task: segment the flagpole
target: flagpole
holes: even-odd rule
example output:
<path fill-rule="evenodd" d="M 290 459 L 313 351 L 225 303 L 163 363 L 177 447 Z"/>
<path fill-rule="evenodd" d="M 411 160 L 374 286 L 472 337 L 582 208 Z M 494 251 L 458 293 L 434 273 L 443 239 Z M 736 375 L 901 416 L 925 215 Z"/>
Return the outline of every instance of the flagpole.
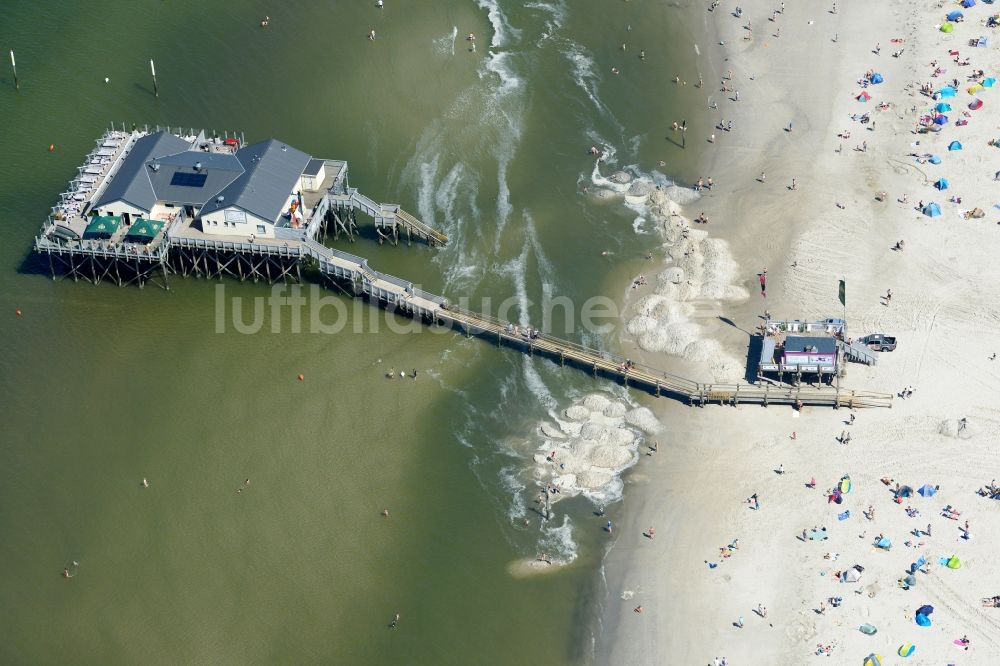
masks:
<path fill-rule="evenodd" d="M 16 67 L 15 56 L 13 50 L 10 50 L 10 58 L 12 66 L 14 81 L 16 90 L 19 90 L 19 82 L 17 74 Z"/>

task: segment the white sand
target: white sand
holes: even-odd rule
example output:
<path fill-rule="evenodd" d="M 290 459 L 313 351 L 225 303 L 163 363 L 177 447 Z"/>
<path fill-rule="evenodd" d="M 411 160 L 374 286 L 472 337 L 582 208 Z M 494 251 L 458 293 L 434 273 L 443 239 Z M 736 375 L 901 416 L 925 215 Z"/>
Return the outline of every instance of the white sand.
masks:
<path fill-rule="evenodd" d="M 894 393 L 911 384 L 916 393 L 889 409 L 860 411 L 850 427 L 846 410 L 745 407 L 695 409 L 663 400 L 654 405 L 669 430 L 660 436 L 660 450 L 627 475 L 626 511 L 606 560 L 606 611 L 595 662 L 617 664 L 707 664 L 724 655 L 731 664 L 860 664 L 871 651 L 885 656 L 884 664 L 1000 664 L 1000 609 L 981 608 L 980 598 L 1000 594 L 999 503 L 974 493 L 1000 474 L 1000 359 L 988 360 L 1000 347 L 998 221 L 1000 150 L 986 144 L 1000 134 L 1000 89 L 978 93 L 985 103 L 964 128 L 953 125 L 972 98 L 965 90 L 970 66 L 958 66 L 947 54 L 954 48 L 989 76 L 1000 76 L 999 34 L 980 25 L 996 8 L 978 3 L 949 36 L 934 29 L 956 3 L 840 2 L 835 15 L 827 2 L 791 2 L 775 24 L 767 20 L 780 3 L 748 0 L 741 20 L 727 1 L 705 18 L 719 29 L 719 39 L 700 45 L 706 89 L 690 91 L 720 101 L 714 119 L 735 119 L 735 132 L 717 132 L 705 170 L 717 187 L 696 205 L 710 217 L 709 238 L 727 242 L 738 265 L 710 268 L 698 278 L 703 292 L 717 269 L 720 288 L 735 284 L 751 295 L 746 301 L 718 300 L 720 315 L 751 331 L 764 305 L 756 290 L 756 272 L 769 266 L 767 307 L 776 315 L 794 318 L 838 316 L 837 278 L 847 277 L 850 335 L 881 331 L 899 336 L 901 346 L 870 368 L 851 364 L 846 384 Z M 670 370 L 672 357 L 627 347 L 630 341 L 675 352 L 690 333 L 680 318 L 670 320 L 672 304 L 642 302 L 656 322 L 630 323 L 625 353 Z M 948 126 L 938 135 L 913 134 L 916 117 L 935 102 L 919 93 L 919 84 L 931 80 L 937 89 L 954 76 L 962 80 Z M 714 354 L 743 359 L 747 334 L 720 321 L 701 318 L 697 335 L 720 346 L 699 351 L 706 377 Z M 939 495 L 894 502 L 882 476 L 913 486 L 941 484 Z M 886 77 L 867 105 L 856 102 L 857 80 L 871 67 Z M 930 561 L 929 574 L 917 573 L 917 587 L 905 592 L 896 582 L 921 553 Z M 823 493 L 848 473 L 854 486 L 841 505 L 828 504 Z M 709 73 L 732 70 L 741 101 L 730 102 Z M 859 584 L 834 582 L 832 574 L 858 563 L 866 568 Z M 932 628 L 917 627 L 913 612 L 924 603 L 935 607 Z M 943 215 L 931 220 L 912 208 L 918 200 L 940 202 Z M 825 525 L 829 540 L 802 542 L 801 531 Z M 940 166 L 915 164 L 910 152 L 939 154 Z M 867 112 L 876 120 L 875 132 L 849 119 L 849 114 Z M 925 176 L 950 178 L 953 188 L 940 194 Z M 938 558 L 955 554 L 964 562 L 956 571 L 938 564 Z M 987 212 L 984 219 L 964 220 L 958 213 L 977 206 Z M 988 49 L 969 48 L 968 39 L 983 34 L 992 40 Z M 872 547 L 879 532 L 893 540 L 888 553 Z M 820 602 L 843 596 L 842 606 L 817 614 Z M 963 512 L 958 523 L 940 515 L 947 503 Z M 895 651 L 909 641 L 918 648 L 905 662 Z M 740 547 L 726 560 L 718 550 L 736 538 Z M 930 78 L 932 59 L 948 70 L 944 77 Z M 833 646 L 832 658 L 816 658 L 817 645 Z M 744 502 L 755 491 L 763 503 L 757 512 Z M 963 540 L 959 528 L 968 518 L 974 538 Z M 952 644 L 965 634 L 972 642 L 967 652 Z M 857 630 L 865 622 L 879 629 L 873 637 Z M 754 41 L 743 41 L 748 18 L 754 27 Z M 960 153 L 945 148 L 956 137 L 965 145 Z M 847 446 L 834 439 L 846 429 L 853 435 Z M 909 534 L 932 523 L 932 537 Z M 766 621 L 753 612 L 760 603 L 768 608 Z M 879 300 L 888 288 L 894 295 L 888 307 Z M 862 516 L 869 504 L 876 510 L 873 522 Z M 961 205 L 946 202 L 952 192 L 963 196 Z M 893 106 L 884 113 L 874 107 L 882 99 Z M 642 536 L 649 526 L 657 527 L 655 540 Z M 886 203 L 874 200 L 882 189 L 890 193 Z M 640 339 L 652 331 L 658 336 L 648 345 Z M 657 284 L 678 286 L 670 274 Z M 907 517 L 906 506 L 919 509 L 919 517 Z M 904 252 L 889 249 L 904 238 Z M 866 140 L 868 152 L 852 150 Z"/>

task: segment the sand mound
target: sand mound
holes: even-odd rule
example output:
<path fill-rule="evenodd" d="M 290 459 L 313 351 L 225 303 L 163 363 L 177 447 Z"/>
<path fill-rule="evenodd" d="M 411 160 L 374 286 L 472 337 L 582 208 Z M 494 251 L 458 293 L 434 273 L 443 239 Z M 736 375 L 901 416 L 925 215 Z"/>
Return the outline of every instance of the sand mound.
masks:
<path fill-rule="evenodd" d="M 617 402 L 610 402 L 608 406 L 603 411 L 604 416 L 608 418 L 620 418 L 624 416 L 627 411 L 626 405 L 616 401 Z"/>
<path fill-rule="evenodd" d="M 594 470 L 590 470 L 577 476 L 577 482 L 580 487 L 584 489 L 591 490 L 598 489 L 603 487 L 611 482 L 613 478 L 612 474 L 608 472 Z"/>
<path fill-rule="evenodd" d="M 618 171 L 610 176 L 608 179 L 609 180 L 614 183 L 621 184 L 628 184 L 633 180 L 633 176 L 627 172 L 623 171 Z"/>
<path fill-rule="evenodd" d="M 597 394 L 592 394 L 585 397 L 582 405 L 593 412 L 602 412 L 612 402 L 604 396 Z"/>
<path fill-rule="evenodd" d="M 630 424 L 649 434 L 655 434 L 662 428 L 652 411 L 644 407 L 639 407 L 628 412 L 625 416 L 625 421 Z"/>
<path fill-rule="evenodd" d="M 578 421 L 583 421 L 589 419 L 590 415 L 590 410 L 580 405 L 573 405 L 565 410 L 564 414 L 567 418 Z"/>
<path fill-rule="evenodd" d="M 608 441 L 610 437 L 611 429 L 601 424 L 594 422 L 586 422 L 582 427 L 580 435 L 583 439 L 603 443 Z"/>
<path fill-rule="evenodd" d="M 546 437 L 554 439 L 564 439 L 566 436 L 559 427 L 558 425 L 547 422 L 542 422 L 539 428 L 542 434 Z"/>

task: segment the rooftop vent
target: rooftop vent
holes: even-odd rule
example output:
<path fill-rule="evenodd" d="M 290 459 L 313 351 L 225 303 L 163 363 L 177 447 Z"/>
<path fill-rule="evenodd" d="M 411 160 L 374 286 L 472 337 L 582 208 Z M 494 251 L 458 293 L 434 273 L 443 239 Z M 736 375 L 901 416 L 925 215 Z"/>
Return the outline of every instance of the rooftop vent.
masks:
<path fill-rule="evenodd" d="M 159 164 L 154 162 L 154 163 L 151 164 L 151 168 L 154 172 L 158 172 L 160 167 Z"/>
<path fill-rule="evenodd" d="M 221 195 L 216 197 L 216 202 L 220 204 L 224 202 L 225 198 Z"/>
<path fill-rule="evenodd" d="M 195 171 L 200 171 L 202 167 L 202 163 L 200 161 L 195 163 L 194 168 Z"/>

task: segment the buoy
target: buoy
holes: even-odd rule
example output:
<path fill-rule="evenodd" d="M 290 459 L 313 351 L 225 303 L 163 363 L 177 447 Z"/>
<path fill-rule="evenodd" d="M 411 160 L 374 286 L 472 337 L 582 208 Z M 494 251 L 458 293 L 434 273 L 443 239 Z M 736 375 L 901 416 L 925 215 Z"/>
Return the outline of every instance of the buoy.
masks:
<path fill-rule="evenodd" d="M 50 144 L 49 147 L 49 152 L 54 152 L 55 148 L 54 144 Z"/>
<path fill-rule="evenodd" d="M 109 77 L 105 77 L 105 79 L 104 80 L 106 84 L 109 83 L 110 80 Z"/>
<path fill-rule="evenodd" d="M 304 381 L 304 374 L 299 374 L 298 376 L 298 380 L 300 381 Z"/>
<path fill-rule="evenodd" d="M 20 308 L 16 309 L 16 316 L 20 317 L 21 315 L 22 317 L 22 312 Z"/>

